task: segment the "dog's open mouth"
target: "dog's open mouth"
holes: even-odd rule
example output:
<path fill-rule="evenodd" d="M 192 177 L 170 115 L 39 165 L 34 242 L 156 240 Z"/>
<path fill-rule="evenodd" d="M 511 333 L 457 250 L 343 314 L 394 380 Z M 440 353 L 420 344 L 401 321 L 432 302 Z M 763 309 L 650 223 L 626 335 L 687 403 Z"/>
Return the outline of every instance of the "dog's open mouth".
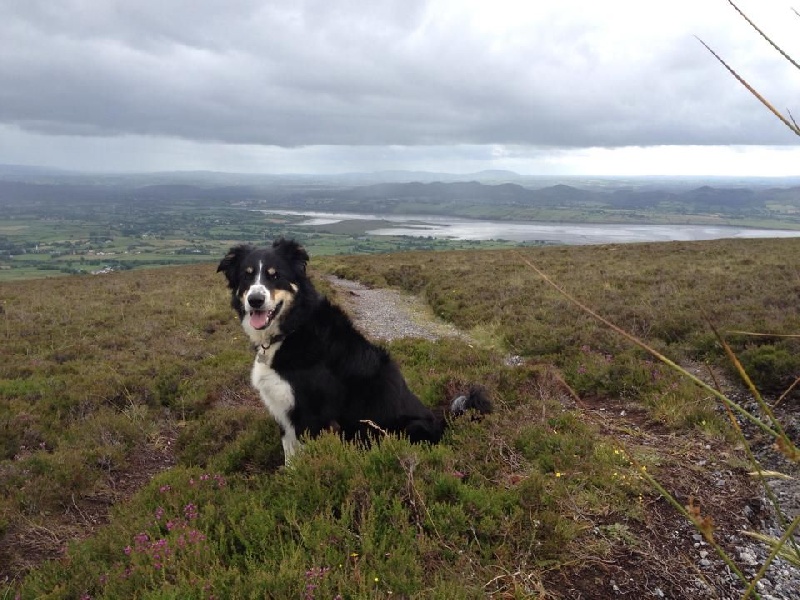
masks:
<path fill-rule="evenodd" d="M 257 330 L 264 330 L 272 323 L 280 311 L 283 305 L 282 301 L 271 310 L 254 310 L 250 312 L 250 325 Z"/>

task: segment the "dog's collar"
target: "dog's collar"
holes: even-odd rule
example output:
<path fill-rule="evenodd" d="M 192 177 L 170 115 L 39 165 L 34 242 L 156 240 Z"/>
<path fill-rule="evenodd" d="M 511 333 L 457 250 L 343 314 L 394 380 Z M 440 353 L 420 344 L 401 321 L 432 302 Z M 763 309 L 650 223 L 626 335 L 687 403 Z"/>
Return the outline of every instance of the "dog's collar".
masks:
<path fill-rule="evenodd" d="M 258 354 L 263 354 L 273 345 L 284 340 L 288 336 L 285 334 L 277 334 L 279 335 L 272 336 L 268 339 L 266 344 L 259 344 L 255 347 Z"/>

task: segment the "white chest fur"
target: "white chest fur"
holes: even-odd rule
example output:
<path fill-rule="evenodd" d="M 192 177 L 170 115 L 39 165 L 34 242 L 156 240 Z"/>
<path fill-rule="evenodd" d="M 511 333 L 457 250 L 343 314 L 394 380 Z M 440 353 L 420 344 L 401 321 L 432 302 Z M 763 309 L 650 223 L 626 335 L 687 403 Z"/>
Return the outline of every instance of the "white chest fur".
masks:
<path fill-rule="evenodd" d="M 271 366 L 275 354 L 281 346 L 281 342 L 277 342 L 266 349 L 260 349 L 256 357 L 251 373 L 251 383 L 258 392 L 263 403 L 280 426 L 283 432 L 282 441 L 286 464 L 296 452 L 300 445 L 294 428 L 289 417 L 295 403 L 293 391 L 289 383 L 278 374 Z"/>

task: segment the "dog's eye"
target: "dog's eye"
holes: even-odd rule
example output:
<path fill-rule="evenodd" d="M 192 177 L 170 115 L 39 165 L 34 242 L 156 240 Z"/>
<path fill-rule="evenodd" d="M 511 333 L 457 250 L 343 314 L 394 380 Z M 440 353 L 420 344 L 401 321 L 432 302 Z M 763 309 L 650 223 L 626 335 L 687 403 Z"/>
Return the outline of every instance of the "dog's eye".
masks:
<path fill-rule="evenodd" d="M 274 280 L 278 279 L 279 275 L 276 269 L 272 268 L 268 269 L 267 274 L 268 279 L 273 280 Z"/>
<path fill-rule="evenodd" d="M 252 267 L 247 267 L 245 270 L 246 274 L 251 275 L 254 273 L 254 268 Z"/>

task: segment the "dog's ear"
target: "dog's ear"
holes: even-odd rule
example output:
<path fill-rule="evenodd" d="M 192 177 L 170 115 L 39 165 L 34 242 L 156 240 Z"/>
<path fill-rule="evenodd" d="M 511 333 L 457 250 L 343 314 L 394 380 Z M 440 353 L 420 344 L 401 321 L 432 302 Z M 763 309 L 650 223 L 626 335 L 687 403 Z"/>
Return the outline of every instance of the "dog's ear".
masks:
<path fill-rule="evenodd" d="M 223 272 L 231 289 L 235 289 L 238 285 L 238 275 L 240 262 L 247 254 L 253 250 L 252 246 L 246 244 L 243 244 L 232 247 L 218 265 L 217 272 Z"/>
<path fill-rule="evenodd" d="M 295 269 L 304 274 L 306 270 L 306 266 L 309 260 L 309 256 L 305 249 L 300 244 L 294 240 L 287 240 L 283 238 L 273 241 L 273 249 L 289 261 Z"/>

